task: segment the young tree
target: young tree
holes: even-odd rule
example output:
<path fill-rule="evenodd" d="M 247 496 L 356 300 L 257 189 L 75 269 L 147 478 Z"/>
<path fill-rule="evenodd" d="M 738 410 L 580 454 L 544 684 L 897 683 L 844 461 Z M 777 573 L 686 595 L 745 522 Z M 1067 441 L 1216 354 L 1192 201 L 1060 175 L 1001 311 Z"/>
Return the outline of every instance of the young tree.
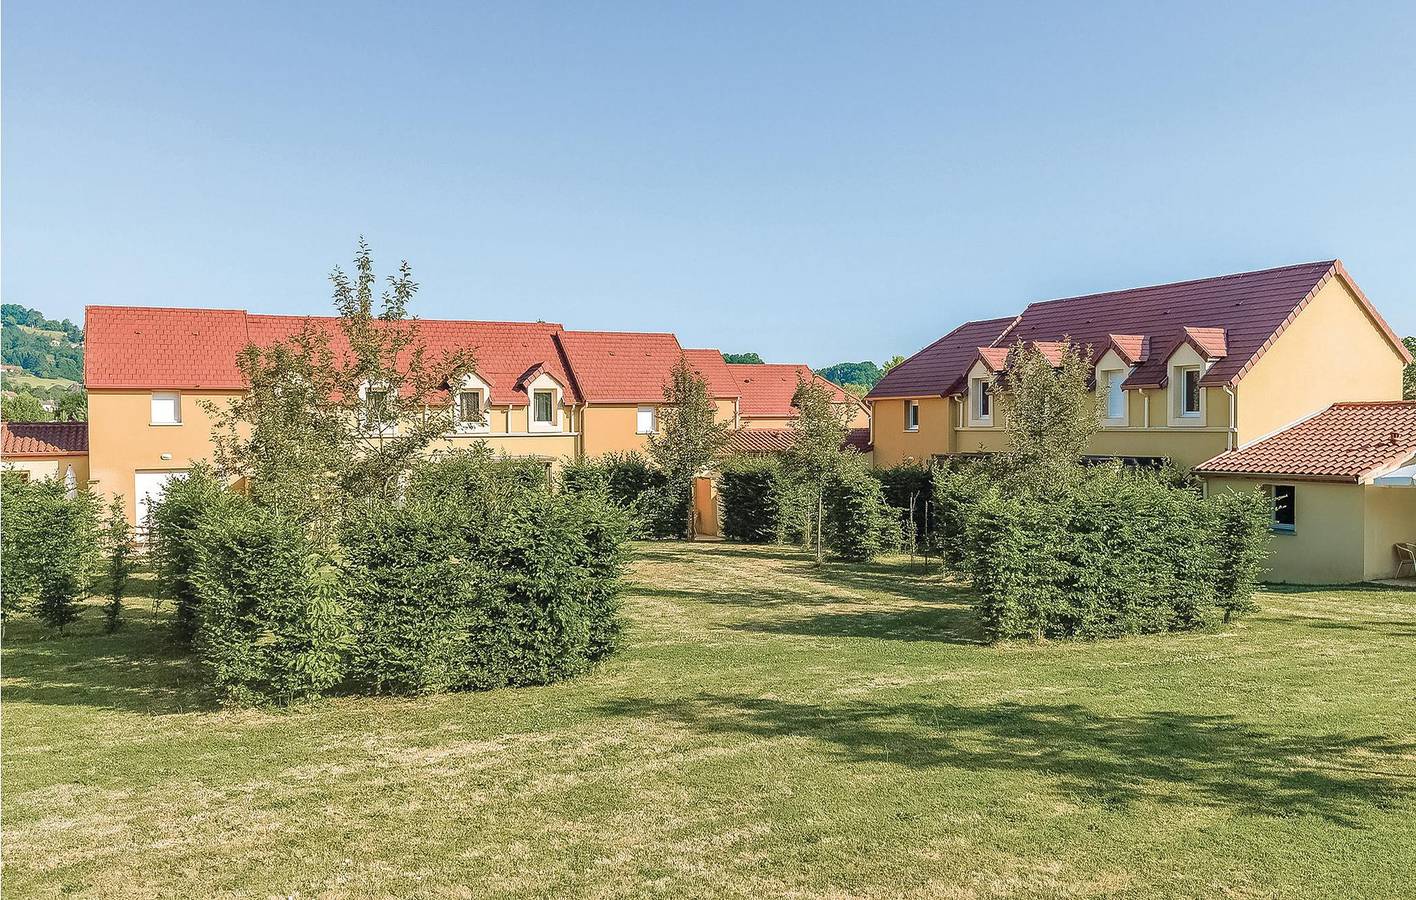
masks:
<path fill-rule="evenodd" d="M 112 634 L 121 628 L 122 603 L 133 568 L 132 556 L 135 549 L 122 495 L 114 496 L 107 509 L 103 526 L 103 530 L 108 557 L 109 601 L 105 609 L 105 632 Z"/>
<path fill-rule="evenodd" d="M 56 421 L 87 421 L 88 415 L 87 393 L 81 388 L 76 388 L 61 395 L 54 405 L 54 417 Z"/>
<path fill-rule="evenodd" d="M 303 521 L 329 526 L 349 505 L 390 499 L 397 493 L 400 482 L 432 442 L 451 428 L 452 406 L 438 395 L 444 386 L 458 384 L 476 365 L 470 350 L 431 355 L 420 339 L 417 322 L 408 309 L 418 287 L 405 260 L 380 297 L 370 247 L 360 238 L 352 277 L 337 267 L 331 275 L 338 330 L 309 321 L 289 340 L 264 347 L 248 345 L 237 361 L 249 389 L 223 407 L 213 407 L 215 460 L 225 476 L 246 479 L 252 497 L 261 505 L 284 509 Z"/>
<path fill-rule="evenodd" d="M 0 419 L 13 422 L 36 422 L 49 420 L 50 416 L 44 409 L 39 398 L 29 393 L 17 393 L 0 398 Z"/>
<path fill-rule="evenodd" d="M 1409 400 L 1416 400 L 1416 360 L 1405 367 L 1403 375 L 1403 398 Z M 1416 358 L 1416 336 L 1408 336 L 1403 339 L 1403 345 Z"/>
<path fill-rule="evenodd" d="M 786 468 L 790 475 L 810 493 L 815 507 L 815 560 L 820 563 L 823 557 L 822 535 L 827 491 L 842 468 L 842 447 L 847 433 L 844 410 L 835 404 L 832 392 L 816 379 L 800 380 L 792 402 L 799 414 L 790 422 L 794 438 L 791 450 L 786 454 Z"/>
<path fill-rule="evenodd" d="M 1100 428 L 1096 398 L 1088 386 L 1090 370 L 1088 349 L 1064 341 L 1060 350 L 1060 361 L 1055 365 L 1035 347 L 1018 343 L 1010 352 L 1003 384 L 1007 405 L 1005 424 L 1008 440 L 1005 464 L 1019 477 L 1038 487 L 1069 483 L 1077 476 L 1089 440 Z"/>
<path fill-rule="evenodd" d="M 705 381 L 694 373 L 681 354 L 665 386 L 660 430 L 648 436 L 648 453 L 665 475 L 671 488 L 687 490 L 690 498 L 685 526 L 688 539 L 694 540 L 692 491 L 693 479 L 711 468 L 718 459 L 727 442 L 730 429 L 729 423 L 716 419 L 717 410 Z"/>

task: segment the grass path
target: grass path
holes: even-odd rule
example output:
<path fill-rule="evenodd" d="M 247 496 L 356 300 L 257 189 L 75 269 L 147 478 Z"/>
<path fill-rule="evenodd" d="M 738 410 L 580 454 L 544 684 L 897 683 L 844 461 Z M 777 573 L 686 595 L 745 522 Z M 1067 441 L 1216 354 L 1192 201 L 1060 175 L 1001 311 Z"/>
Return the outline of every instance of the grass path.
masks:
<path fill-rule="evenodd" d="M 588 678 L 545 688 L 410 699 L 337 699 L 285 712 L 214 708 L 189 663 L 165 645 L 166 616 L 138 598 L 119 636 L 100 635 L 96 608 L 66 637 L 53 639 L 25 620 L 7 625 L 3 661 L 4 888 L 6 896 L 659 896 L 663 897 L 1416 896 L 1416 593 L 1387 590 L 1292 590 L 1260 596 L 1263 612 L 1215 632 L 1082 644 L 985 646 L 960 588 L 901 564 L 817 569 L 797 551 L 716 544 L 642 544 L 626 601 L 626 649 Z"/>

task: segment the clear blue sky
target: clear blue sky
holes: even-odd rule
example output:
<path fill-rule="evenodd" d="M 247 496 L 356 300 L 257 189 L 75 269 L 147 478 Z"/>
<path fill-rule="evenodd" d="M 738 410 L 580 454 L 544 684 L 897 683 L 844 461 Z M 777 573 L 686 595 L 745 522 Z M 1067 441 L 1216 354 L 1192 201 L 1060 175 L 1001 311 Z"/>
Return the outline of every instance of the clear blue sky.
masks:
<path fill-rule="evenodd" d="M 1416 4 L 1073 4 L 573 3 L 6 2 L 3 25 L 3 298 L 76 319 L 87 302 L 238 307 L 261 311 L 325 313 L 328 273 L 366 233 L 384 270 L 408 257 L 423 288 L 418 309 L 426 317 L 545 319 L 580 328 L 675 330 L 684 343 L 819 365 L 912 352 L 964 319 L 1015 312 L 1027 301 L 1339 256 L 1400 333 L 1416 331 Z"/>

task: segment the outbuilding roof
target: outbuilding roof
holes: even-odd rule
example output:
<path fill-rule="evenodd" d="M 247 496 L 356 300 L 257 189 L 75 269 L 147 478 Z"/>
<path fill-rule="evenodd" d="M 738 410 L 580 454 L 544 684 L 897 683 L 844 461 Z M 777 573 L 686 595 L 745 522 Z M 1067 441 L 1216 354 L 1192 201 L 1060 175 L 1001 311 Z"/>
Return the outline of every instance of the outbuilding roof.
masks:
<path fill-rule="evenodd" d="M 1247 446 L 1218 455 L 1194 468 L 1195 473 L 1206 475 L 1253 475 L 1356 483 L 1383 470 L 1409 461 L 1416 453 L 1416 401 L 1337 402 L 1313 416 Z"/>
<path fill-rule="evenodd" d="M 753 455 L 762 454 L 783 453 L 791 449 L 796 439 L 796 432 L 789 428 L 783 429 L 741 429 L 733 432 L 729 437 L 727 448 L 730 452 Z M 869 452 L 872 448 L 869 428 L 854 428 L 847 431 L 842 449 L 850 448 L 862 452 Z"/>
<path fill-rule="evenodd" d="M 80 456 L 88 453 L 88 422 L 5 422 L 0 424 L 0 454 L 7 458 L 16 457 Z"/>

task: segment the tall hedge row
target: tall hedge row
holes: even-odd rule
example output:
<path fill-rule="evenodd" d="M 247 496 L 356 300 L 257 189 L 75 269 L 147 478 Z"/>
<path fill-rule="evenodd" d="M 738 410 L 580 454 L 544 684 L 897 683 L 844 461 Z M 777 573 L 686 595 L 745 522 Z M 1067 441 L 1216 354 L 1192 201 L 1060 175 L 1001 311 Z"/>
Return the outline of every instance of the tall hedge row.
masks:
<path fill-rule="evenodd" d="M 636 538 L 665 539 L 683 537 L 692 495 L 683 485 L 669 484 L 664 474 L 642 453 L 627 451 L 610 453 L 567 462 L 562 467 L 560 475 L 562 488 L 570 494 L 596 494 L 604 497 L 628 514 L 632 536 Z"/>
<path fill-rule="evenodd" d="M 6 472 L 0 475 L 0 497 L 4 571 L 0 578 L 0 612 L 6 615 L 21 611 L 32 612 L 46 624 L 61 629 L 78 617 L 80 600 L 88 593 L 98 558 L 98 510 L 95 498 L 85 490 L 70 491 L 60 479 L 29 480 L 18 473 Z"/>
<path fill-rule="evenodd" d="M 194 570 L 181 581 L 190 594 L 194 647 L 218 687 L 234 702 L 291 701 L 337 688 L 357 692 L 422 693 L 544 683 L 579 674 L 614 648 L 619 629 L 617 600 L 628 529 L 627 515 L 598 493 L 576 494 L 548 490 L 543 470 L 508 464 L 471 450 L 414 467 L 401 502 L 348 510 L 333 546 L 316 543 L 300 523 L 227 492 L 205 470 L 194 473 L 176 495 L 185 515 L 165 515 L 160 502 L 156 522 L 180 522 L 182 527 L 165 537 L 169 553 L 194 559 Z"/>

